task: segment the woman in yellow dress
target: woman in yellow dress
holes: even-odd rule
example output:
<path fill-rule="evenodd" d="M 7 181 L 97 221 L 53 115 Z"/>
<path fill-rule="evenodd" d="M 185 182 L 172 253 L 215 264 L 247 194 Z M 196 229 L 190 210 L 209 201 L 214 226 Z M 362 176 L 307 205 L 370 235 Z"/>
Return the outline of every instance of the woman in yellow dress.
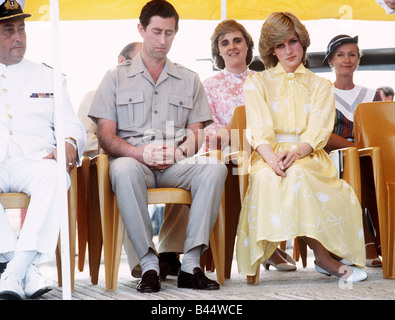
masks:
<path fill-rule="evenodd" d="M 244 85 L 244 91 L 247 120 L 247 139 L 255 151 L 251 154 L 249 173 L 249 184 L 240 216 L 236 248 L 239 272 L 246 275 L 255 275 L 258 267 L 271 256 L 281 241 L 302 237 L 313 251 L 315 256 L 315 267 L 317 271 L 326 275 L 332 275 L 346 281 L 360 281 L 366 279 L 366 273 L 359 268 L 365 265 L 364 237 L 360 204 L 352 188 L 345 181 L 337 179 L 336 169 L 323 149 L 333 129 L 335 113 L 334 88 L 330 81 L 317 76 L 304 67 L 307 47 L 310 43 L 309 34 L 304 26 L 294 14 L 283 12 L 275 12 L 268 17 L 262 27 L 259 43 L 260 56 L 267 70 L 249 76 Z"/>

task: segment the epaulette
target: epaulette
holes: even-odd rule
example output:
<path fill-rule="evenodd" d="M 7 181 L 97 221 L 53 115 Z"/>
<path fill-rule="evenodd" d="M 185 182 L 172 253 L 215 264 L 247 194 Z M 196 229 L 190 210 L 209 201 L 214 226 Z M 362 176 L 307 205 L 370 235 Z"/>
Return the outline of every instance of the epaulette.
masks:
<path fill-rule="evenodd" d="M 122 62 L 117 65 L 117 67 L 127 66 L 131 65 L 132 61 L 133 60 L 126 60 Z"/>
<path fill-rule="evenodd" d="M 50 66 L 43 62 L 41 62 L 42 65 L 51 69 L 52 69 L 54 68 Z"/>
<path fill-rule="evenodd" d="M 53 67 L 46 64 L 47 63 L 41 62 L 42 65 L 48 68 L 53 70 Z M 64 73 L 61 74 L 64 76 L 66 76 L 66 74 Z"/>

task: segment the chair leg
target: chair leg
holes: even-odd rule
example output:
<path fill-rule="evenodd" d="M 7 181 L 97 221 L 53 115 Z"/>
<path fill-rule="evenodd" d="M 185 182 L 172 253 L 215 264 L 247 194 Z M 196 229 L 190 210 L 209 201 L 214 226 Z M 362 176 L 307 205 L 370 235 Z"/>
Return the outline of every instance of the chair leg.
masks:
<path fill-rule="evenodd" d="M 77 186 L 76 178 L 77 178 L 75 168 L 70 176 L 72 181 L 71 186 L 69 192 L 68 200 L 69 214 L 69 240 L 70 262 L 71 290 L 73 293 L 74 289 L 75 269 L 75 265 L 76 257 L 75 259 L 76 251 L 76 211 L 77 211 L 75 206 L 76 202 L 77 193 L 76 184 Z M 58 284 L 61 288 L 62 284 L 62 280 L 61 257 L 61 252 L 60 237 L 56 251 L 56 258 L 58 274 Z"/>
<path fill-rule="evenodd" d="M 256 270 L 256 274 L 253 276 L 247 276 L 247 284 L 250 285 L 258 285 L 259 283 L 260 268 L 260 264 L 259 263 Z"/>
<path fill-rule="evenodd" d="M 215 266 L 213 260 L 211 248 L 211 246 L 209 246 L 209 248 L 201 255 L 200 260 L 200 265 L 202 270 L 204 271 L 204 270 L 213 272 L 215 270 Z"/>
<path fill-rule="evenodd" d="M 91 279 L 91 284 L 97 284 L 98 280 L 101 257 L 102 248 L 103 244 L 100 214 L 100 210 L 98 193 L 97 176 L 97 172 L 93 166 L 91 166 L 90 171 L 89 196 L 90 194 L 89 201 L 90 207 L 88 221 L 88 242 L 89 264 Z"/>
<path fill-rule="evenodd" d="M 112 256 L 113 252 L 113 247 L 114 247 L 113 243 L 114 239 L 113 232 L 113 222 L 114 208 L 111 208 L 111 210 L 103 210 L 103 207 L 107 207 L 108 203 L 103 206 L 101 202 L 100 206 L 102 223 L 101 222 L 102 228 L 103 248 L 104 258 L 105 274 L 105 278 L 106 290 L 111 290 L 111 277 L 113 266 L 112 264 L 113 262 Z M 100 202 L 104 201 L 102 197 Z"/>
<path fill-rule="evenodd" d="M 300 252 L 298 243 L 298 239 L 296 238 L 295 237 L 293 244 L 293 258 L 296 262 L 299 261 L 300 256 Z"/>
<path fill-rule="evenodd" d="M 70 265 L 71 287 L 71 291 L 74 292 L 75 272 L 75 249 L 76 247 L 75 242 L 76 242 L 75 231 L 74 234 L 70 234 Z M 60 240 L 58 240 L 58 245 L 55 253 L 57 268 L 58 282 L 58 286 L 62 288 L 62 272 L 61 253 L 61 249 Z"/>
<path fill-rule="evenodd" d="M 225 193 L 225 241 L 226 245 L 225 260 L 225 278 L 230 280 L 233 258 L 238 223 L 241 207 L 240 195 L 239 188 L 239 179 L 237 175 L 233 174 L 233 170 L 238 167 L 232 163 L 228 163 L 227 166 L 229 174 L 228 175 L 225 184 L 224 195 Z"/>
<path fill-rule="evenodd" d="M 120 265 L 120 261 L 122 249 L 123 240 L 125 231 L 125 227 L 121 218 L 118 209 L 114 217 L 114 235 L 113 233 L 114 238 L 113 242 L 112 259 L 112 264 L 111 262 L 112 267 L 111 271 L 109 287 L 107 290 L 116 290 L 119 270 Z"/>
<path fill-rule="evenodd" d="M 89 211 L 89 196 L 87 192 L 88 183 L 87 178 L 89 177 L 85 174 L 85 170 L 89 170 L 89 163 L 86 169 L 83 162 L 83 166 L 77 168 L 77 179 L 79 183 L 78 187 L 77 204 L 77 221 L 78 243 L 78 269 L 81 273 L 84 269 L 86 249 L 88 238 L 87 231 L 88 229 L 88 218 L 87 214 Z"/>
<path fill-rule="evenodd" d="M 302 261 L 303 268 L 306 268 L 307 264 L 307 246 L 306 242 L 302 239 L 298 237 L 297 239 L 298 247 Z"/>
<path fill-rule="evenodd" d="M 390 279 L 395 279 L 395 219 L 394 215 L 395 209 L 395 183 L 387 183 L 387 198 L 388 202 L 387 227 L 386 232 L 381 233 L 382 256 L 383 274 L 383 278 Z"/>
<path fill-rule="evenodd" d="M 222 203 L 219 210 L 217 221 L 214 227 L 210 237 L 210 245 L 215 266 L 217 275 L 217 280 L 221 286 L 223 285 L 225 280 L 225 258 L 224 260 L 225 254 L 225 223 L 224 225 L 225 216 L 224 207 L 225 209 L 224 201 L 224 197 L 222 197 Z"/>

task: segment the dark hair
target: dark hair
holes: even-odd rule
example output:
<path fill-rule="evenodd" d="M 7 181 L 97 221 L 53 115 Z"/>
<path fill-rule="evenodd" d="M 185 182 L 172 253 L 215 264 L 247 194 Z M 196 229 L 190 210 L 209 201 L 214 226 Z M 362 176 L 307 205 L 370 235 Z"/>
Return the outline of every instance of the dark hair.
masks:
<path fill-rule="evenodd" d="M 179 15 L 173 6 L 168 2 L 164 0 L 152 0 L 145 4 L 141 11 L 139 19 L 141 24 L 145 30 L 149 24 L 150 20 L 153 16 L 159 16 L 163 18 L 169 18 L 174 17 L 175 21 L 175 30 L 177 33 L 178 29 Z"/>
<path fill-rule="evenodd" d="M 394 97 L 394 91 L 391 87 L 385 86 L 387 87 L 380 87 L 376 90 L 380 90 L 383 91 L 383 92 L 386 97 L 390 96 Z"/>
<path fill-rule="evenodd" d="M 219 51 L 219 40 L 220 36 L 230 32 L 237 31 L 241 32 L 246 42 L 248 48 L 247 52 L 246 61 L 247 66 L 251 63 L 253 56 L 253 51 L 254 43 L 252 38 L 243 25 L 242 25 L 233 19 L 228 19 L 219 23 L 215 29 L 211 38 L 211 46 L 212 56 L 214 60 L 216 66 L 221 70 L 225 68 L 225 64 L 224 59 L 220 56 Z"/>

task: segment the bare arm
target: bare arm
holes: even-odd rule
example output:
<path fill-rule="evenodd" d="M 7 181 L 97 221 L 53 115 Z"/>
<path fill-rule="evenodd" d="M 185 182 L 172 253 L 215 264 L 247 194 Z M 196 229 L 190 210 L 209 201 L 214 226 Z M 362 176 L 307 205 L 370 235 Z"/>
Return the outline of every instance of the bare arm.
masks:
<path fill-rule="evenodd" d="M 194 155 L 200 148 L 203 142 L 204 138 L 204 136 L 203 123 L 198 122 L 190 125 L 186 128 L 187 130 L 187 134 L 186 138 L 183 143 L 179 146 L 184 152 L 187 156 L 188 157 L 190 157 Z M 177 147 L 175 155 L 176 162 L 180 157 L 181 159 L 182 153 Z"/>
<path fill-rule="evenodd" d="M 143 163 L 143 157 L 144 147 L 135 147 L 116 135 L 116 124 L 114 121 L 100 118 L 97 122 L 97 134 L 100 145 L 105 151 L 115 157 L 131 157 Z"/>
<path fill-rule="evenodd" d="M 167 144 L 156 144 L 154 143 L 139 147 L 133 146 L 116 135 L 116 124 L 114 121 L 106 119 L 98 119 L 97 126 L 97 133 L 100 145 L 106 152 L 116 157 L 131 157 L 147 165 L 152 169 L 164 170 L 176 161 L 178 161 L 183 155 L 180 149 Z M 202 143 L 204 134 L 199 134 L 199 129 L 203 129 L 203 123 L 196 123 L 191 125 L 187 129 L 187 137 L 181 145 L 180 147 L 188 157 L 195 154 Z"/>
<path fill-rule="evenodd" d="M 340 136 L 336 134 L 332 133 L 324 149 L 328 153 L 333 150 L 338 149 L 344 148 L 351 147 L 355 146 L 353 142 L 347 140 Z"/>

